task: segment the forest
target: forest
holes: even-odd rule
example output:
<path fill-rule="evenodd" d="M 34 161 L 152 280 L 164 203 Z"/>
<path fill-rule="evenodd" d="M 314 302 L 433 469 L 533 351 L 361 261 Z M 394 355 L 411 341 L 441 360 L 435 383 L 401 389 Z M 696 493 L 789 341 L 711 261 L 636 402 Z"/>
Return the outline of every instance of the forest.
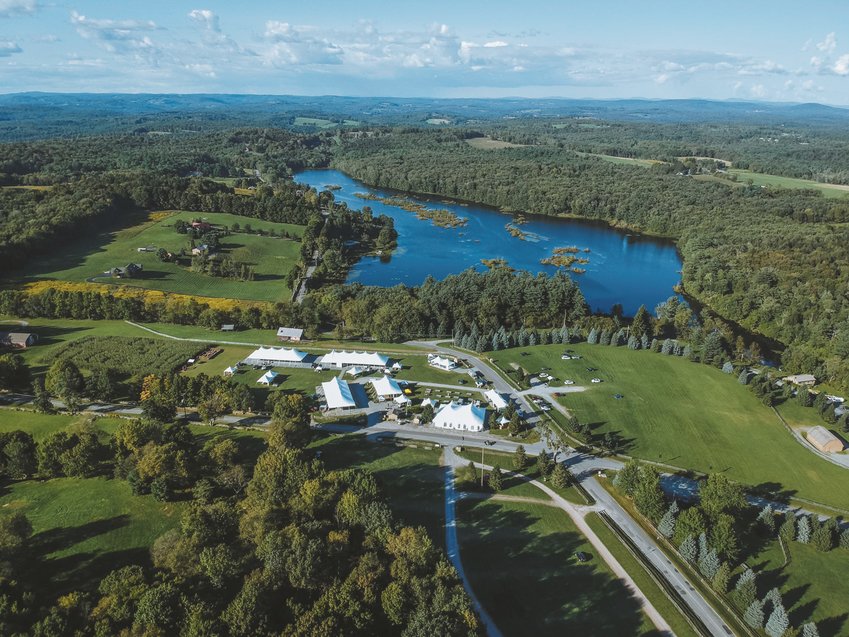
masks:
<path fill-rule="evenodd" d="M 400 129 L 367 138 L 350 138 L 334 157 L 334 166 L 369 184 L 401 190 L 449 196 L 491 205 L 505 210 L 596 219 L 646 233 L 675 238 L 684 258 L 683 283 L 684 292 L 725 319 L 786 345 L 782 360 L 786 368 L 808 372 L 846 387 L 849 383 L 849 298 L 845 295 L 849 264 L 844 247 L 849 239 L 849 198 L 827 200 L 814 191 L 737 186 L 693 179 L 670 171 L 668 166 L 624 166 L 556 147 L 511 148 L 495 152 L 470 147 L 462 132 Z"/>

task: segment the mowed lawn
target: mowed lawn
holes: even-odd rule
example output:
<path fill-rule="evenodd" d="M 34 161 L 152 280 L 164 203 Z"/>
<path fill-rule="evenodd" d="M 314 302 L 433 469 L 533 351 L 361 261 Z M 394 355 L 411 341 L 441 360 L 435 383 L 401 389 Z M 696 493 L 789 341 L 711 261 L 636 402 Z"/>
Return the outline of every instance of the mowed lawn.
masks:
<path fill-rule="evenodd" d="M 405 447 L 365 441 L 361 436 L 329 436 L 314 443 L 310 448 L 321 451 L 320 458 L 327 468 L 332 470 L 356 467 L 368 470 L 374 474 L 397 519 L 407 525 L 424 526 L 436 545 L 444 547 L 444 470 L 440 465 L 440 451 L 413 447 Z"/>
<path fill-rule="evenodd" d="M 746 184 L 750 179 L 753 185 L 797 189 L 807 189 L 818 190 L 827 198 L 834 198 L 849 197 L 849 186 L 843 185 L 822 183 L 810 180 L 759 173 L 748 170 L 731 168 L 728 172 L 736 176 L 739 183 Z"/>
<path fill-rule="evenodd" d="M 849 565 L 849 551 L 837 548 L 825 553 L 816 550 L 813 546 L 792 542 L 788 545 L 791 561 L 784 567 L 784 556 L 778 542 L 771 542 L 765 550 L 748 561 L 758 574 L 759 588 L 764 592 L 775 586 L 779 586 L 793 625 L 797 626 L 808 621 L 816 622 L 821 637 L 835 637 L 849 634 L 849 613 L 846 602 L 849 597 L 849 580 L 846 576 Z"/>
<path fill-rule="evenodd" d="M 107 229 L 66 245 L 60 245 L 53 253 L 30 264 L 25 272 L 9 273 L 9 278 L 21 282 L 49 279 L 79 282 L 90 280 L 101 283 L 113 283 L 200 296 L 265 301 L 276 301 L 289 298 L 292 292 L 286 284 L 286 276 L 299 259 L 300 243 L 294 240 L 239 232 L 223 238 L 221 243 L 222 251 L 234 260 L 252 265 L 256 275 L 255 280 L 244 282 L 193 272 L 186 266 L 161 262 L 154 252 L 138 252 L 137 248 L 151 246 L 177 252 L 189 245 L 189 237 L 176 232 L 173 226 L 177 220 L 189 221 L 200 216 L 216 226 L 250 225 L 253 230 L 274 231 L 279 235 L 283 230 L 292 236 L 302 236 L 303 226 L 268 222 L 240 216 L 218 213 L 175 212 L 171 214 L 159 213 L 125 220 L 129 227 Z M 104 273 L 112 268 L 124 266 L 131 262 L 141 264 L 145 270 L 141 277 L 125 280 L 114 279 Z"/>
<path fill-rule="evenodd" d="M 543 346 L 494 352 L 490 355 L 506 370 L 513 361 L 532 373 L 548 366 L 559 380 L 570 379 L 586 387 L 586 392 L 566 394 L 559 400 L 582 421 L 591 425 L 595 436 L 610 431 L 619 433 L 625 441 L 627 453 L 638 457 L 704 472 L 723 472 L 733 479 L 747 484 L 849 510 L 849 472 L 820 458 L 797 443 L 772 410 L 762 405 L 750 390 L 737 382 L 736 375 L 727 375 L 716 369 L 676 357 L 618 347 L 579 344 L 568 347 L 583 356 L 581 360 L 560 361 L 563 345 Z M 605 381 L 599 385 L 589 382 L 596 375 Z M 597 371 L 588 372 L 586 367 L 595 367 Z M 615 393 L 624 396 L 619 400 L 614 398 Z"/>
<path fill-rule="evenodd" d="M 462 500 L 456 505 L 461 559 L 474 591 L 504 635 L 575 635 L 612 636 L 657 634 L 637 602 L 619 579 L 615 577 L 563 511 L 546 505 L 521 502 L 478 501 Z M 584 551 L 591 559 L 581 564 L 575 556 L 576 551 Z"/>

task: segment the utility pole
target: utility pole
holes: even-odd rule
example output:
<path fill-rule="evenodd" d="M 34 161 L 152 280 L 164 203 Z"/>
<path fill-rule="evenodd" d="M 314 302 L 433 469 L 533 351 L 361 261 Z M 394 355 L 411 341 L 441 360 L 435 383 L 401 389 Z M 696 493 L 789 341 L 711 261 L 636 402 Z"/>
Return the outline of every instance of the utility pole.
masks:
<path fill-rule="evenodd" d="M 484 467 L 483 469 L 484 461 L 484 456 L 485 448 L 481 446 L 481 488 L 483 488 L 484 484 Z"/>

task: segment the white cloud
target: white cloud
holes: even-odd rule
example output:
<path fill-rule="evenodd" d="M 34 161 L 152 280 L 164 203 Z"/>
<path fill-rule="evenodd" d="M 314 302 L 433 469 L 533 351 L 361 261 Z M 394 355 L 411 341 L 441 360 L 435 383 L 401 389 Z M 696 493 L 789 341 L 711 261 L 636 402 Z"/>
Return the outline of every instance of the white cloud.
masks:
<path fill-rule="evenodd" d="M 190 11 L 188 15 L 191 19 L 204 24 L 207 29 L 216 32 L 220 32 L 220 27 L 219 18 L 213 11 L 206 9 L 195 9 Z"/>
<path fill-rule="evenodd" d="M 836 36 L 835 32 L 829 32 L 823 41 L 816 44 L 817 49 L 823 52 L 827 53 L 831 53 L 835 51 L 837 44 Z"/>
<path fill-rule="evenodd" d="M 849 54 L 844 54 L 837 59 L 831 68 L 832 71 L 838 75 L 844 76 L 849 75 Z"/>
<path fill-rule="evenodd" d="M 755 84 L 750 87 L 750 93 L 752 97 L 760 99 L 767 97 L 768 92 L 766 88 L 763 84 Z"/>
<path fill-rule="evenodd" d="M 495 41 L 486 42 L 483 46 L 486 48 L 498 48 L 510 46 L 508 43 L 500 40 Z"/>
<path fill-rule="evenodd" d="M 152 21 L 93 19 L 74 11 L 71 14 L 71 22 L 82 37 L 96 42 L 110 52 L 120 54 L 132 54 L 150 59 L 159 54 L 159 48 L 147 34 L 160 28 Z"/>
<path fill-rule="evenodd" d="M 0 0 L 0 17 L 7 17 L 33 14 L 40 6 L 36 0 Z"/>
<path fill-rule="evenodd" d="M 318 65 L 337 65 L 342 63 L 343 48 L 324 38 L 315 37 L 309 29 L 294 26 L 286 22 L 271 20 L 266 23 L 264 37 L 273 44 L 266 50 L 264 56 L 267 63 L 273 66 Z"/>
<path fill-rule="evenodd" d="M 10 41 L 0 41 L 0 57 L 8 57 L 14 54 L 21 53 L 22 51 L 21 47 L 17 43 Z"/>

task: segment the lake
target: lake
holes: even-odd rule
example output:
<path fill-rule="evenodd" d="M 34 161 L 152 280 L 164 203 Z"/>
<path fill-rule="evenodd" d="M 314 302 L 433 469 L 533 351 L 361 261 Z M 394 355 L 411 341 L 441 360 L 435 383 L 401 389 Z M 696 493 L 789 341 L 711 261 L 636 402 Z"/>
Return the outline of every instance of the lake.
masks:
<path fill-rule="evenodd" d="M 517 227 L 528 236 L 525 240 L 510 235 L 504 226 L 514 218 L 489 207 L 409 195 L 410 200 L 426 205 L 429 209 L 446 209 L 468 220 L 466 226 L 455 228 L 436 227 L 430 220 L 420 220 L 415 213 L 377 201 L 360 199 L 354 193 L 369 193 L 383 198 L 397 196 L 397 192 L 369 187 L 336 170 L 308 170 L 294 175 L 295 181 L 314 187 L 320 191 L 331 185 L 342 187 L 333 191 L 336 200 L 357 210 L 370 205 L 375 215 L 384 214 L 393 218 L 398 232 L 398 247 L 388 261 L 369 256 L 361 259 L 350 271 L 348 281 L 375 286 L 420 285 L 429 274 L 438 279 L 471 267 L 484 271 L 483 259 L 502 258 L 514 269 L 553 274 L 558 267 L 540 264 L 540 260 L 550 256 L 555 248 L 575 246 L 581 250 L 575 256 L 588 259 L 588 264 L 575 264 L 586 272 L 573 275 L 592 310 L 608 312 L 614 304 L 621 303 L 626 314 L 632 315 L 642 303 L 650 310 L 673 294 L 673 286 L 680 281 L 681 259 L 673 242 L 640 236 L 593 222 L 533 215 L 531 211 L 524 215 L 526 222 Z"/>

